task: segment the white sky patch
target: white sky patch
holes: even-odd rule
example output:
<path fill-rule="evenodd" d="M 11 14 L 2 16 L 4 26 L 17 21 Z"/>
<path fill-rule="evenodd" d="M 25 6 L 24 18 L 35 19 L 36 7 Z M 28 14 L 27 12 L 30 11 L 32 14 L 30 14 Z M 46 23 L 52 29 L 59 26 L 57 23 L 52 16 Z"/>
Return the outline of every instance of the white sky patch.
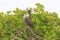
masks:
<path fill-rule="evenodd" d="M 34 5 L 38 2 L 42 3 L 45 7 L 45 11 L 46 10 L 50 12 L 54 12 L 53 11 L 58 13 L 58 14 L 60 18 L 60 0 L 0 0 L 0 11 L 6 12 L 6 11 L 10 10 L 14 10 L 15 8 L 26 9 L 28 7 L 32 7 L 32 8 L 36 6 Z"/>

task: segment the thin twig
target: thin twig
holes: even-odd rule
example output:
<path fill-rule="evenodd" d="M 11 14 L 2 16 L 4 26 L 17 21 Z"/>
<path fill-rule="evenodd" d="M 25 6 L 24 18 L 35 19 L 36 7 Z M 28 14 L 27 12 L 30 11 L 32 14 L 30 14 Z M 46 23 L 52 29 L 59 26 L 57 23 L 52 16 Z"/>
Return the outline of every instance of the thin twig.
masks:
<path fill-rule="evenodd" d="M 19 37 L 15 36 L 10 40 L 15 40 L 15 38 L 20 39 Z"/>

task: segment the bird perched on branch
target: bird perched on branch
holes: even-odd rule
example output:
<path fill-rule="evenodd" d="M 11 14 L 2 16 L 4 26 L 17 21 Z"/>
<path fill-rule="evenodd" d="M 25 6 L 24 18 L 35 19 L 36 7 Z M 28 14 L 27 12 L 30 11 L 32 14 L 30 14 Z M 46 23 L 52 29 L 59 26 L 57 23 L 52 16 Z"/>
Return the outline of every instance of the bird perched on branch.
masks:
<path fill-rule="evenodd" d="M 32 28 L 33 26 L 33 24 L 31 18 L 31 12 L 30 8 L 27 8 L 27 12 L 28 13 L 24 14 L 24 18 L 23 18 L 25 22 L 26 22 L 28 26 Z"/>

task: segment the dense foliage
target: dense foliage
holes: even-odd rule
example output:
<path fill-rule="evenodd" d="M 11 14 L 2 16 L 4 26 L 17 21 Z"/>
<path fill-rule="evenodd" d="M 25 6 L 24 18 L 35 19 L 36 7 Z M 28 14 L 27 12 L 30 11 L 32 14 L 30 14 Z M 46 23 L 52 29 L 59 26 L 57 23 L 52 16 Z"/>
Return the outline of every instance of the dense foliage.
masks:
<path fill-rule="evenodd" d="M 36 4 L 37 8 L 33 8 L 33 13 L 32 13 L 32 8 L 31 8 L 31 18 L 34 26 L 32 29 L 33 31 L 32 31 L 34 34 L 31 33 L 31 31 L 27 28 L 27 24 L 23 21 L 23 15 L 26 14 L 26 11 L 25 10 L 21 10 L 22 9 L 17 8 L 11 12 L 11 11 L 8 11 L 5 13 L 4 12 L 0 12 L 0 40 L 60 40 L 60 18 L 58 16 L 56 12 L 48 12 L 48 11 L 44 11 L 44 6 L 41 4 L 38 3 Z M 37 34 L 37 37 L 36 37 Z M 11 13 L 12 13 L 12 14 Z M 34 34 L 35 34 L 35 35 Z"/>

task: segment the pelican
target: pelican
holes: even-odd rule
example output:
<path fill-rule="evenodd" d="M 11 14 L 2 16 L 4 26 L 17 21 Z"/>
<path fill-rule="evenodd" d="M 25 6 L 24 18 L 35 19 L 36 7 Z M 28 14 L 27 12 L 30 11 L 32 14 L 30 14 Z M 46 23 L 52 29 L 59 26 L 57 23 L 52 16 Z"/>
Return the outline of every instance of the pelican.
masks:
<path fill-rule="evenodd" d="M 25 22 L 26 22 L 28 26 L 32 28 L 33 26 L 33 24 L 31 18 L 31 12 L 30 8 L 27 8 L 27 12 L 28 13 L 24 14 L 24 18 L 23 18 Z"/>

